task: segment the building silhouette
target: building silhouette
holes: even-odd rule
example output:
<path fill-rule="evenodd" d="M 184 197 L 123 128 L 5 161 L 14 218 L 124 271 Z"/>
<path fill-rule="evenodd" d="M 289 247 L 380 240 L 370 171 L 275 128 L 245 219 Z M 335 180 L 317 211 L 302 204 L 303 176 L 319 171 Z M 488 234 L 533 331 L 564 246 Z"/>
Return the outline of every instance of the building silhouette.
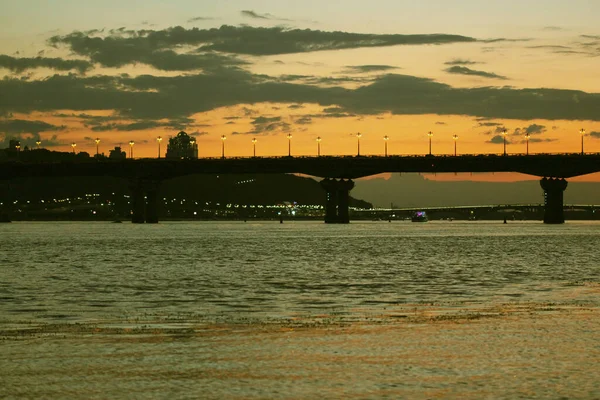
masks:
<path fill-rule="evenodd" d="M 185 131 L 181 131 L 174 137 L 169 138 L 169 142 L 167 146 L 166 158 L 175 159 L 198 159 L 198 145 L 193 137 L 189 136 Z"/>
<path fill-rule="evenodd" d="M 109 155 L 109 159 L 126 159 L 127 154 L 126 153 L 125 151 L 122 151 L 121 147 L 117 146 L 115 148 L 110 150 Z"/>

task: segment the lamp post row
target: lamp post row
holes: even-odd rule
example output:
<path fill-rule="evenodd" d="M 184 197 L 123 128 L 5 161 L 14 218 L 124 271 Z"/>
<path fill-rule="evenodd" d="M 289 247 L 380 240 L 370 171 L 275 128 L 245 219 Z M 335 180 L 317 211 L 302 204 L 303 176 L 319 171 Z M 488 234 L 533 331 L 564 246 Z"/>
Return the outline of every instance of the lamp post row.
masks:
<path fill-rule="evenodd" d="M 507 143 L 506 138 L 507 130 L 503 129 L 501 133 L 503 140 L 503 156 L 507 155 L 506 147 Z M 584 148 L 584 137 L 587 133 L 583 128 L 579 131 L 581 135 L 581 155 L 585 155 Z M 388 146 L 389 136 L 383 136 L 384 142 L 384 154 L 386 158 L 388 155 Z M 225 145 L 226 135 L 221 135 L 222 147 L 221 157 L 225 159 Z M 356 133 L 357 143 L 357 156 L 360 156 L 360 140 L 362 136 L 361 132 Z M 429 155 L 432 155 L 432 142 L 433 132 L 429 131 L 427 135 L 429 139 Z M 317 155 L 321 157 L 321 143 L 322 139 L 320 136 L 316 138 L 317 146 Z M 457 156 L 457 143 L 459 136 L 455 134 L 451 137 L 454 141 L 454 156 Z M 160 135 L 156 138 L 158 145 L 158 158 L 161 158 L 161 143 L 163 139 Z M 292 134 L 288 133 L 286 136 L 288 140 L 288 156 L 291 156 L 291 144 Z M 526 155 L 529 155 L 529 142 L 531 135 L 528 133 L 525 134 L 526 146 Z M 99 145 L 101 141 L 99 138 L 94 139 L 96 146 L 96 156 L 99 156 Z M 251 141 L 253 145 L 253 157 L 256 157 L 256 147 L 257 139 L 253 138 Z M 130 148 L 129 158 L 133 158 L 133 147 L 135 143 L 133 140 L 129 142 Z M 73 154 L 75 154 L 75 149 L 77 145 L 74 141 L 71 145 Z M 41 140 L 37 140 L 36 143 L 38 149 L 40 148 Z M 20 145 L 18 145 L 16 149 L 20 150 Z"/>

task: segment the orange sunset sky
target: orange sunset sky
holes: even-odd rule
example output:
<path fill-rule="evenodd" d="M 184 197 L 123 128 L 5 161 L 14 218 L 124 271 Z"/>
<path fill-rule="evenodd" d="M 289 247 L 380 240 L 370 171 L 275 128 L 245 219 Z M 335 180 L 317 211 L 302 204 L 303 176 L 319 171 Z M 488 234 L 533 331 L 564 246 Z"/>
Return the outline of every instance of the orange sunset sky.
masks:
<path fill-rule="evenodd" d="M 257 156 L 287 155 L 289 139 L 293 155 L 317 155 L 317 137 L 321 137 L 322 155 L 354 155 L 357 151 L 357 132 L 361 132 L 360 154 L 384 154 L 384 136 L 388 136 L 388 154 L 426 154 L 429 146 L 427 132 L 432 131 L 432 153 L 453 154 L 455 133 L 458 153 L 502 153 L 503 145 L 502 131 L 506 128 L 507 153 L 525 153 L 528 136 L 530 152 L 581 152 L 581 128 L 585 129 L 584 151 L 600 153 L 600 31 L 595 17 L 600 15 L 600 2 L 592 1 L 392 1 L 226 1 L 52 1 L 26 0 L 4 5 L 0 21 L 0 148 L 14 138 L 33 148 L 37 139 L 45 148 L 71 152 L 71 143 L 77 143 L 76 151 L 96 152 L 95 138 L 100 138 L 100 152 L 134 141 L 134 157 L 157 157 L 157 136 L 164 138 L 160 149 L 164 155 L 167 139 L 182 129 L 197 138 L 200 158 L 221 156 L 222 135 L 226 135 L 225 150 L 226 156 L 251 156 L 255 137 Z"/>

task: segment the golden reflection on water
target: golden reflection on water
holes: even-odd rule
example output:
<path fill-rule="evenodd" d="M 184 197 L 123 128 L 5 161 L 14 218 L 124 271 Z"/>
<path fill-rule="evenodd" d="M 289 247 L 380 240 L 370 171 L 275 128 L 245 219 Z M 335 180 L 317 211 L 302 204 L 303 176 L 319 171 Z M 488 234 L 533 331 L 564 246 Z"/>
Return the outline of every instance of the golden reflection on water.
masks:
<path fill-rule="evenodd" d="M 380 398 L 561 398 L 600 398 L 600 381 L 597 368 L 600 363 L 600 309 L 594 305 L 557 301 L 552 303 L 509 303 L 456 309 L 437 305 L 409 305 L 388 315 L 373 316 L 361 321 L 349 321 L 329 316 L 265 323 L 216 324 L 192 319 L 172 324 L 157 319 L 144 321 L 100 321 L 95 324 L 53 324 L 9 327 L 0 332 L 3 357 L 0 362 L 0 397 L 73 398 L 151 398 L 162 397 L 231 399 Z M 580 290 L 597 294 L 598 287 L 593 285 Z"/>

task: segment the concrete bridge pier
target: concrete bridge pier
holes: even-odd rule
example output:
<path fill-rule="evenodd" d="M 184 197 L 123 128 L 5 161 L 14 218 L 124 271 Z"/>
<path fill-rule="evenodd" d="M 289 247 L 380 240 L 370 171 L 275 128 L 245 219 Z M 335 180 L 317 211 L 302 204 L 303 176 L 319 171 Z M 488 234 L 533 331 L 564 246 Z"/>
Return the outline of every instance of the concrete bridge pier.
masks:
<path fill-rule="evenodd" d="M 325 216 L 325 223 L 349 223 L 349 192 L 354 186 L 354 182 L 351 180 L 347 180 L 341 179 L 339 180 L 327 178 L 320 182 L 326 193 Z"/>
<path fill-rule="evenodd" d="M 152 223 L 154 224 L 159 222 L 158 215 L 158 206 L 159 202 L 158 195 L 158 191 L 159 181 L 153 181 L 148 184 L 146 192 L 146 223 Z"/>
<path fill-rule="evenodd" d="M 0 181 L 0 223 L 4 223 L 11 222 L 12 203 L 13 201 L 11 194 L 11 190 L 10 181 Z"/>
<path fill-rule="evenodd" d="M 131 211 L 132 223 L 158 223 L 158 188 L 161 181 L 136 178 L 130 182 L 131 192 Z"/>
<path fill-rule="evenodd" d="M 565 222 L 564 215 L 563 197 L 564 191 L 567 187 L 568 183 L 564 178 L 547 178 L 545 177 L 539 181 L 544 193 L 544 217 L 543 222 L 546 224 L 561 224 Z"/>

